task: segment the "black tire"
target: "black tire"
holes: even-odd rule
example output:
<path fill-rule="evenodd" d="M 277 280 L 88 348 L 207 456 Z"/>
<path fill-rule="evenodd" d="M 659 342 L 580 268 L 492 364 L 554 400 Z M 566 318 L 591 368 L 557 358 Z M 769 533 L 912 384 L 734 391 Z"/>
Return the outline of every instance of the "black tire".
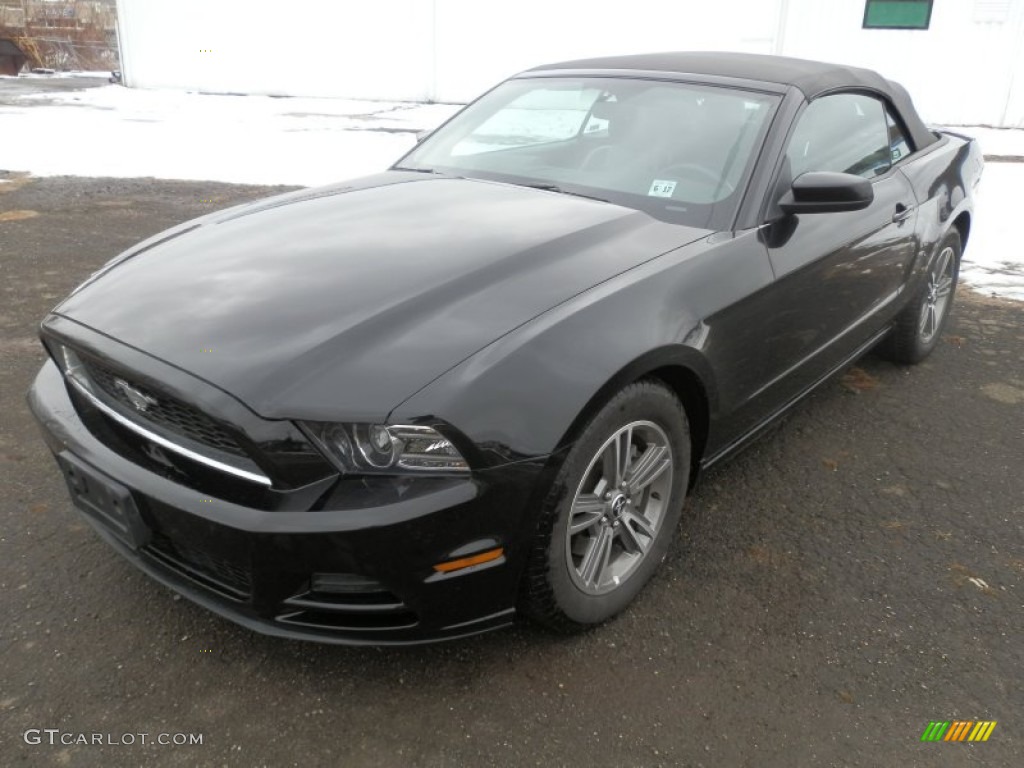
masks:
<path fill-rule="evenodd" d="M 634 599 L 664 559 L 680 518 L 689 480 L 691 447 L 687 413 L 675 394 L 660 382 L 645 380 L 629 385 L 617 394 L 593 417 L 569 452 L 544 501 L 524 580 L 520 610 L 545 626 L 563 632 L 577 632 L 604 622 L 624 609 Z M 572 551 L 585 544 L 587 556 L 607 537 L 613 537 L 606 546 L 609 553 L 604 567 L 610 582 L 601 587 L 599 573 L 587 581 L 587 557 L 581 554 L 578 568 Z M 637 480 L 634 486 L 602 492 L 613 485 L 602 476 L 612 474 L 610 456 L 628 443 L 630 447 L 623 480 Z M 599 513 L 604 517 L 570 536 L 569 520 L 584 521 Z M 604 510 L 580 513 L 586 500 Z M 654 476 L 644 487 L 638 484 L 650 474 Z M 621 584 L 615 577 L 615 568 L 621 568 Z M 584 492 L 584 485 L 598 479 L 595 485 Z M 645 455 L 651 469 L 643 473 Z M 671 453 L 657 452 L 663 444 Z"/>
<path fill-rule="evenodd" d="M 918 295 L 905 307 L 897 317 L 891 332 L 879 347 L 879 353 L 887 359 L 900 364 L 915 364 L 921 362 L 933 351 L 939 340 L 952 308 L 958 279 L 962 247 L 959 233 L 954 229 L 944 237 L 936 250 Z M 936 285 L 944 278 L 949 280 L 948 293 L 939 313 L 930 321 L 924 317 L 930 306 L 932 313 L 936 311 Z M 950 260 L 948 267 L 944 267 L 944 256 L 950 252 Z"/>

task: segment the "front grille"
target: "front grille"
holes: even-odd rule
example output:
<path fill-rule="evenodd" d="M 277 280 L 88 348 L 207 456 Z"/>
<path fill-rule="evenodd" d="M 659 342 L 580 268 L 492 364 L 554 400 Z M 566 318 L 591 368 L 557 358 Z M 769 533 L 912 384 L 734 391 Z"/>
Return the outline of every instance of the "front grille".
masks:
<path fill-rule="evenodd" d="M 110 369 L 93 359 L 82 357 L 82 364 L 91 380 L 105 395 L 121 405 L 138 420 L 147 421 L 166 430 L 186 437 L 200 444 L 237 456 L 248 456 L 228 431 L 197 409 L 163 393 L 158 393 Z M 146 404 L 145 410 L 139 409 L 122 387 L 117 384 L 118 379 L 153 401 Z"/>
<path fill-rule="evenodd" d="M 162 533 L 154 532 L 152 539 L 145 548 L 146 552 L 166 566 L 204 585 L 229 597 L 240 600 L 246 600 L 251 596 L 252 588 L 251 575 L 248 568 L 224 559 L 193 545 L 171 539 Z"/>

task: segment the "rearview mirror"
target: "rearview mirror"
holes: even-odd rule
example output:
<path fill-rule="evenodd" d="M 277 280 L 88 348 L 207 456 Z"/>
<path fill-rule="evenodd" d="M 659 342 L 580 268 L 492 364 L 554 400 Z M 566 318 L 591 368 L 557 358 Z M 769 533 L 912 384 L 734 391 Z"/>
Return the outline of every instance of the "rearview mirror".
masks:
<path fill-rule="evenodd" d="M 779 207 L 788 214 L 813 213 L 829 213 L 861 210 L 869 206 L 873 200 L 873 189 L 869 180 L 859 176 L 845 173 L 812 171 L 804 173 L 794 180 L 790 190 L 785 193 L 779 202 Z"/>

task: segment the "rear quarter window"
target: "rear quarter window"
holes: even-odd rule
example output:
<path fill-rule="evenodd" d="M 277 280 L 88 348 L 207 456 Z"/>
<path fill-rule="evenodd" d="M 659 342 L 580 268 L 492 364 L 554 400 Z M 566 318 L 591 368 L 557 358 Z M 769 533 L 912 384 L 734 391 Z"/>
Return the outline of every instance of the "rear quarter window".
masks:
<path fill-rule="evenodd" d="M 891 156 L 891 162 L 894 164 L 911 154 L 913 150 L 906 137 L 905 133 L 890 111 L 886 108 L 886 118 Z"/>

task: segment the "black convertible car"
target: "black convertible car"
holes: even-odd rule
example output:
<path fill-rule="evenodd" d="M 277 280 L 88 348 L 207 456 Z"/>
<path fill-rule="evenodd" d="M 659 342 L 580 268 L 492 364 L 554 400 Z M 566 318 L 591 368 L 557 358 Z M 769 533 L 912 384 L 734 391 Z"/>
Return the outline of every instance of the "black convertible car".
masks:
<path fill-rule="evenodd" d="M 517 610 L 559 630 L 572 630 L 602 622 L 627 606 L 663 560 L 697 473 L 734 451 L 818 384 L 876 345 L 897 363 L 917 363 L 934 348 L 950 310 L 983 159 L 972 140 L 925 128 L 904 89 L 870 71 L 801 60 L 736 54 L 678 53 L 570 62 L 529 70 L 497 86 L 425 138 L 386 173 L 218 212 L 162 233 L 110 261 L 45 317 L 40 334 L 50 355 L 28 397 L 77 505 L 107 542 L 147 573 L 204 606 L 259 632 L 341 643 L 408 643 L 467 635 L 509 624 Z"/>

